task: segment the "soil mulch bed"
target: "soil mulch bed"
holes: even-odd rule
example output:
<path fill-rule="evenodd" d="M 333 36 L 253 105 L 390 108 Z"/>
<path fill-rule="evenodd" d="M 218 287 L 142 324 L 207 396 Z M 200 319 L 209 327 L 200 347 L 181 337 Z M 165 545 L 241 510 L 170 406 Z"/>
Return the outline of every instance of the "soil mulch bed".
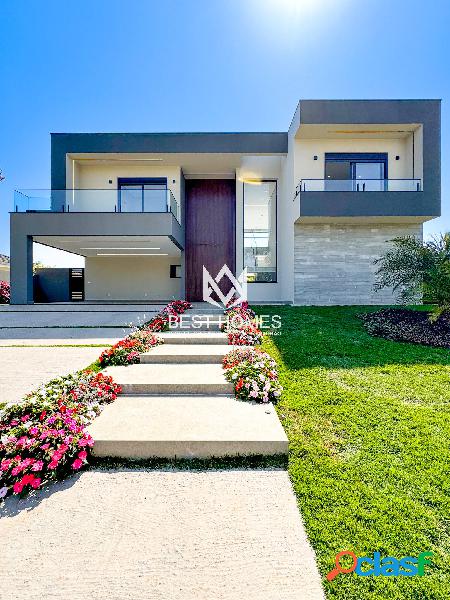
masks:
<path fill-rule="evenodd" d="M 401 308 L 388 308 L 375 312 L 358 315 L 368 333 L 373 336 L 382 337 L 386 339 L 443 348 L 450 348 L 450 320 L 448 316 L 442 316 L 435 322 L 431 322 L 429 318 L 430 313 L 423 311 L 418 311 Z"/>

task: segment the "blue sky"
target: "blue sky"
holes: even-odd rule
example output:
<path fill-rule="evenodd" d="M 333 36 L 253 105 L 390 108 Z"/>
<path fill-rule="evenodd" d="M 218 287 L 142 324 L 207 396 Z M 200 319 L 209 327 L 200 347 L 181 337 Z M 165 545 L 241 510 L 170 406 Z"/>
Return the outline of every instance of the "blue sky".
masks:
<path fill-rule="evenodd" d="M 450 110 L 447 102 L 450 94 L 450 3 L 445 0 L 211 0 L 78 0 L 72 3 L 55 0 L 3 0 L 0 18 L 0 166 L 7 178 L 0 185 L 0 252 L 9 254 L 8 216 L 14 188 L 48 188 L 50 184 L 50 131 L 286 131 L 299 98 L 442 98 L 443 216 L 424 227 L 427 234 L 450 230 Z"/>

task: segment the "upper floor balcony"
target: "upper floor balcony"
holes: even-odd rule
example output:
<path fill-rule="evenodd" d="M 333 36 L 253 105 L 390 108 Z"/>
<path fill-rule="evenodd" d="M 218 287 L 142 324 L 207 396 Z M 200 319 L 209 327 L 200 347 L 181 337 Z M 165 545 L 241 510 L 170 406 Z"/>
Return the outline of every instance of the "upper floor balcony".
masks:
<path fill-rule="evenodd" d="M 296 199 L 299 205 L 298 218 L 306 220 L 329 218 L 383 218 L 383 220 L 397 220 L 401 218 L 424 221 L 436 216 L 437 208 L 424 191 L 422 180 L 417 178 L 411 179 L 309 179 L 305 178 L 300 181 L 296 189 Z"/>
<path fill-rule="evenodd" d="M 360 178 L 358 179 L 302 179 L 297 189 L 298 192 L 422 192 L 422 180 L 418 178 L 412 179 L 390 179 L 368 178 Z"/>
<path fill-rule="evenodd" d="M 128 189 L 124 187 L 117 189 L 76 189 L 18 190 L 14 191 L 14 203 L 13 212 L 26 213 L 171 213 L 180 224 L 180 206 L 170 189 L 164 188 L 157 189 L 153 186 L 149 190 L 143 186 L 138 189 L 130 185 Z"/>

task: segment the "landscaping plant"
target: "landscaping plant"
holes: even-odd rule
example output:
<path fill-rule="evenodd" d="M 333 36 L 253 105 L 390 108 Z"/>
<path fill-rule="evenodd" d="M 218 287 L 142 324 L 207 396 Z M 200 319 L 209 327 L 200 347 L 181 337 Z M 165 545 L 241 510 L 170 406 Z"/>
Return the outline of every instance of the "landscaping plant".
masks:
<path fill-rule="evenodd" d="M 141 327 L 141 329 L 146 329 L 155 332 L 163 332 L 169 329 L 171 323 L 179 322 L 179 316 L 188 310 L 192 306 L 190 302 L 180 300 L 170 301 L 161 312 L 152 319 L 144 323 Z"/>
<path fill-rule="evenodd" d="M 23 495 L 31 490 L 40 488 L 43 484 L 63 477 L 80 469 L 86 464 L 89 450 L 95 443 L 86 430 L 86 426 L 100 413 L 103 404 L 114 401 L 121 389 L 111 378 L 100 373 L 85 371 L 78 374 L 55 379 L 28 395 L 22 402 L 8 406 L 0 413 L 0 499 L 12 493 Z"/>
<path fill-rule="evenodd" d="M 163 343 L 163 340 L 154 335 L 152 332 L 146 329 L 137 330 L 122 340 L 102 352 L 99 358 L 99 362 L 101 367 L 135 364 L 140 362 L 140 353 L 148 351 L 150 348 Z"/>
<path fill-rule="evenodd" d="M 10 284 L 4 280 L 0 281 L 0 304 L 6 304 L 10 303 Z"/>
<path fill-rule="evenodd" d="M 168 330 L 171 322 L 179 321 L 179 315 L 183 313 L 191 307 L 190 302 L 179 300 L 170 302 L 155 318 L 143 324 L 125 338 L 106 350 L 102 352 L 99 358 L 99 363 L 101 367 L 136 364 L 140 362 L 140 353 L 148 351 L 150 348 L 163 343 L 162 339 L 155 336 L 155 332 L 162 332 Z"/>
<path fill-rule="evenodd" d="M 281 396 L 282 388 L 278 381 L 278 375 L 275 360 L 262 350 L 251 348 L 242 349 L 238 348 L 233 350 L 226 355 L 223 360 L 223 367 L 225 370 L 225 377 L 234 387 L 235 396 L 243 400 L 265 403 L 271 402 L 276 403 Z"/>
<path fill-rule="evenodd" d="M 256 324 L 254 311 L 250 309 L 246 301 L 236 306 L 228 308 L 224 311 L 225 317 L 225 321 L 221 326 L 222 331 L 227 333 L 229 345 L 257 345 L 261 343 L 263 338 L 263 334 Z"/>
<path fill-rule="evenodd" d="M 361 320 L 367 332 L 371 335 L 385 338 L 391 340 L 406 342 L 444 348 L 450 348 L 450 321 L 447 314 L 443 314 L 437 321 L 430 321 L 428 312 L 421 310 L 415 310 L 400 308 L 387 308 L 379 311 L 366 313 L 358 315 Z"/>
<path fill-rule="evenodd" d="M 375 289 L 379 290 L 388 287 L 392 287 L 402 303 L 414 303 L 423 296 L 431 299 L 437 305 L 430 316 L 435 320 L 444 313 L 450 311 L 450 233 L 446 233 L 440 236 L 424 242 L 413 236 L 398 237 L 392 240 L 392 247 L 379 259 L 374 262 L 379 266 L 376 275 Z"/>
<path fill-rule="evenodd" d="M 103 405 L 115 400 L 121 389 L 110 376 L 86 370 L 78 373 L 54 379 L 26 396 L 22 401 L 13 405 L 0 405 L 0 500 L 11 494 L 24 495 L 34 489 L 38 489 L 45 483 L 62 478 L 82 468 L 87 462 L 90 449 L 95 442 L 85 429 L 100 412 Z M 155 319 L 134 331 L 123 340 L 103 352 L 99 359 L 100 367 L 138 362 L 139 354 L 163 342 L 153 332 L 152 321 L 156 330 L 159 322 L 168 323 L 169 318 L 177 317 L 191 306 L 187 301 L 175 301 L 168 304 Z"/>

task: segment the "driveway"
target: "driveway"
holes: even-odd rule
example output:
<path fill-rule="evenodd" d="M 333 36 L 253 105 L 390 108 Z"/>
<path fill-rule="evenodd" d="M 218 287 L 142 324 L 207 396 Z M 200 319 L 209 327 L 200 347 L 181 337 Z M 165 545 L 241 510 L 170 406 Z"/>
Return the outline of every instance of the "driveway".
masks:
<path fill-rule="evenodd" d="M 79 370 L 94 362 L 102 351 L 102 347 L 0 347 L 0 403 L 18 401 L 35 388 L 55 377 Z"/>
<path fill-rule="evenodd" d="M 165 304 L 107 304 L 68 303 L 64 304 L 0 305 L 0 403 L 17 401 L 40 384 L 60 375 L 76 371 L 91 364 L 99 355 L 103 348 L 110 346 L 126 336 L 130 331 L 130 324 L 135 325 L 151 319 L 163 308 Z M 100 347 L 85 347 L 94 344 Z M 69 345 L 75 347 L 63 347 Z"/>
<path fill-rule="evenodd" d="M 4 329 L 47 327 L 107 327 L 128 326 L 132 324 L 138 324 L 151 319 L 163 308 L 165 304 L 149 305 L 90 305 L 73 303 L 60 305 L 49 304 L 43 305 L 17 306 L 13 305 L 0 307 L 0 332 Z"/>

